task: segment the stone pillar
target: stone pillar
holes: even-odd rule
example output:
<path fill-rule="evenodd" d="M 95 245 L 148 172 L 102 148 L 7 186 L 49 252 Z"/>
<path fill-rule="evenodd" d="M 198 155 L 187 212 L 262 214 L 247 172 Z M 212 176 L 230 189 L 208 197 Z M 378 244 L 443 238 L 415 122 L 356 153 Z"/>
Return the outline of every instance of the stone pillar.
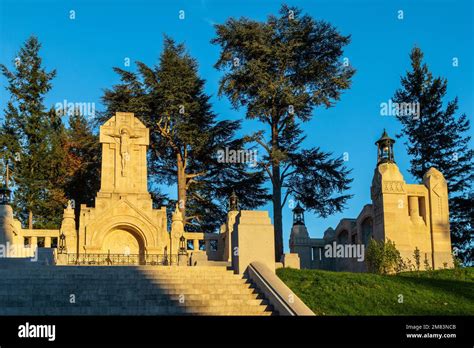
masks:
<path fill-rule="evenodd" d="M 31 245 L 30 247 L 34 249 L 38 248 L 37 247 L 37 238 L 36 236 L 32 236 L 31 239 Z"/>
<path fill-rule="evenodd" d="M 237 216 L 235 225 L 236 227 L 232 234 L 232 266 L 235 274 L 243 274 L 246 270 L 249 264 L 255 261 L 259 261 L 266 265 L 271 272 L 275 272 L 275 258 L 274 229 L 267 211 L 252 211 L 242 210 Z"/>
<path fill-rule="evenodd" d="M 239 212 L 237 211 L 229 211 L 227 217 L 225 228 L 226 233 L 225 238 L 223 257 L 224 261 L 231 262 L 232 260 L 232 234 L 234 230 L 234 226 L 236 218 Z"/>
<path fill-rule="evenodd" d="M 67 249 L 67 253 L 78 253 L 78 240 L 76 227 L 75 222 L 75 214 L 70 201 L 69 200 L 68 205 L 65 210 L 64 208 L 63 214 L 63 218 L 60 231 L 58 238 L 58 251 L 61 241 L 60 236 L 62 232 L 66 236 L 65 243 Z"/>
<path fill-rule="evenodd" d="M 193 241 L 194 251 L 198 251 L 200 250 L 199 247 L 199 239 L 194 239 Z"/>
<path fill-rule="evenodd" d="M 452 251 L 451 246 L 449 216 L 448 193 L 447 183 L 442 173 L 434 168 L 430 168 L 424 176 L 423 181 L 424 185 L 428 188 L 429 195 L 429 200 L 428 204 L 429 208 L 431 225 L 431 234 L 433 269 L 440 269 L 446 267 L 453 267 Z"/>
<path fill-rule="evenodd" d="M 184 234 L 184 230 L 183 217 L 181 212 L 179 208 L 177 203 L 175 211 L 172 215 L 171 238 L 171 246 L 170 251 L 172 255 L 177 255 L 179 251 L 179 241 L 180 237 Z"/>
<path fill-rule="evenodd" d="M 8 205 L 0 205 L 0 243 L 6 247 L 7 243 L 11 245 L 15 243 L 14 237 L 13 220 L 14 222 L 12 206 Z"/>
<path fill-rule="evenodd" d="M 45 238 L 45 248 L 50 248 L 51 246 L 51 237 L 47 236 L 43 237 Z"/>

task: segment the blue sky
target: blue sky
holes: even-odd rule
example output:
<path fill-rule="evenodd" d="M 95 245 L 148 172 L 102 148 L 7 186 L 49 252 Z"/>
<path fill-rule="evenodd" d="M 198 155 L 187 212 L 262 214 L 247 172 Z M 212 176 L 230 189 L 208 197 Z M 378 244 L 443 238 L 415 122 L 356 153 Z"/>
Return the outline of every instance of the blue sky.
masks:
<path fill-rule="evenodd" d="M 344 212 L 324 219 L 306 213 L 307 226 L 312 236 L 319 238 L 327 227 L 334 227 L 342 217 L 356 217 L 364 205 L 370 202 L 370 186 L 376 159 L 375 143 L 384 128 L 393 136 L 401 128 L 394 117 L 380 115 L 380 103 L 387 102 L 399 86 L 400 77 L 409 69 L 409 52 L 415 44 L 424 51 L 426 61 L 435 76 L 441 75 L 448 79 L 448 99 L 459 96 L 459 111 L 473 117 L 473 61 L 473 1 L 459 1 L 437 0 L 430 1 L 374 0 L 369 1 L 313 0 L 308 1 L 286 1 L 288 5 L 298 6 L 317 19 L 327 20 L 337 27 L 343 35 L 351 34 L 352 42 L 343 53 L 357 71 L 351 89 L 345 92 L 339 102 L 332 109 L 315 108 L 313 120 L 303 125 L 307 135 L 306 147 L 318 146 L 339 156 L 346 152 L 349 156 L 348 167 L 353 169 L 352 199 Z M 185 43 L 190 53 L 199 63 L 199 73 L 206 81 L 206 92 L 211 94 L 215 112 L 223 119 L 244 119 L 246 110 L 233 110 L 226 98 L 217 97 L 218 82 L 222 74 L 213 68 L 219 54 L 219 48 L 209 43 L 215 35 L 213 24 L 222 23 L 228 18 L 245 16 L 257 20 L 265 20 L 270 13 L 277 13 L 282 2 L 265 0 L 225 1 L 200 0 L 148 1 L 143 0 L 49 1 L 0 0 L 0 62 L 11 66 L 19 47 L 32 34 L 38 36 L 43 46 L 41 54 L 48 69 L 57 69 L 57 76 L 53 83 L 53 90 L 47 95 L 46 102 L 49 106 L 62 101 L 95 103 L 98 109 L 103 109 L 99 101 L 103 91 L 119 81 L 111 68 L 115 66 L 135 70 L 134 61 L 138 60 L 150 65 L 155 63 L 162 49 L 163 34 Z M 406 180 L 413 181 L 407 171 L 409 162 L 403 143 L 400 139 L 395 145 L 396 160 Z M 284 209 L 284 240 L 286 250 L 291 226 L 291 210 L 287 205 Z M 0 110 L 4 109 L 8 96 L 5 90 L 6 80 L 0 76 Z M 244 120 L 242 133 L 249 132 L 259 126 L 256 122 Z M 127 57 L 133 62 L 129 68 L 123 66 Z M 454 68 L 452 62 L 455 56 L 460 65 Z M 178 19 L 181 9 L 185 15 L 185 20 Z M 75 20 L 69 19 L 71 10 L 75 11 Z M 404 19 L 398 19 L 400 9 Z M 263 209 L 272 210 L 268 204 Z"/>

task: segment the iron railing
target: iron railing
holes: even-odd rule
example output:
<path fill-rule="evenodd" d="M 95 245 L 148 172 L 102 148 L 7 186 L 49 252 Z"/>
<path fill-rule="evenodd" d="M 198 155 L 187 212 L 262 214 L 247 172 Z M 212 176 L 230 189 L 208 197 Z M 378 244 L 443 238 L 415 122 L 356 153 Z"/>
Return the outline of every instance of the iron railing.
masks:
<path fill-rule="evenodd" d="M 81 254 L 67 254 L 68 264 L 83 265 L 117 266 L 128 265 L 176 265 L 178 262 L 178 255 L 156 254 L 122 254 L 100 253 L 85 253 Z"/>

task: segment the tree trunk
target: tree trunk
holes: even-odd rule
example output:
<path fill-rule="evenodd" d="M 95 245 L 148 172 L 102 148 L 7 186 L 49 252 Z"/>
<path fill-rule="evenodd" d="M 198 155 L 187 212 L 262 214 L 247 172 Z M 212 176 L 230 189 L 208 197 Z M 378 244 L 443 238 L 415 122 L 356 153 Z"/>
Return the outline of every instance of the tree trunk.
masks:
<path fill-rule="evenodd" d="M 274 228 L 275 248 L 275 261 L 279 263 L 283 254 L 283 236 L 282 215 L 281 192 L 280 170 L 280 166 L 279 161 L 272 161 L 272 174 L 273 178 L 272 182 L 273 190 L 272 196 L 273 206 Z M 272 129 L 272 151 L 279 149 L 278 138 L 278 133 L 277 126 L 273 124 Z"/>
<path fill-rule="evenodd" d="M 177 174 L 178 196 L 178 206 L 183 216 L 183 222 L 185 225 L 185 221 L 186 214 L 185 216 L 186 206 L 186 178 L 185 163 L 180 153 L 177 153 Z"/>
<path fill-rule="evenodd" d="M 283 254 L 283 234 L 282 217 L 281 194 L 281 185 L 279 177 L 280 177 L 280 169 L 279 164 L 275 164 L 272 169 L 272 173 L 274 178 L 273 189 L 273 198 L 272 196 L 273 204 L 274 227 L 275 235 L 275 258 L 276 262 L 280 262 L 281 258 Z"/>
<path fill-rule="evenodd" d="M 33 229 L 33 215 L 32 210 L 29 210 L 28 225 L 28 227 L 30 230 Z"/>

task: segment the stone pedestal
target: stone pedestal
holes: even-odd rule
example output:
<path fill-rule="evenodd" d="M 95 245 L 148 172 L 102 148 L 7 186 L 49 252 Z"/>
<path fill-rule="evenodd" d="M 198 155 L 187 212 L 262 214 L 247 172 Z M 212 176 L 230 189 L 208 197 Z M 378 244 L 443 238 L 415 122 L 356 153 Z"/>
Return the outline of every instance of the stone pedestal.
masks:
<path fill-rule="evenodd" d="M 274 229 L 267 211 L 246 211 L 242 210 L 236 218 L 235 229 L 232 235 L 232 265 L 235 273 L 239 274 L 243 274 L 246 270 L 250 263 L 257 261 L 261 262 L 267 266 L 270 271 L 275 272 L 275 258 Z"/>
<path fill-rule="evenodd" d="M 63 253 L 59 254 L 59 252 L 56 257 L 56 265 L 67 265 L 67 254 Z"/>
<path fill-rule="evenodd" d="M 300 269 L 300 259 L 297 253 L 285 253 L 282 257 L 281 262 L 283 263 L 283 267 L 287 268 Z"/>
<path fill-rule="evenodd" d="M 178 266 L 188 266 L 188 255 L 186 254 L 179 254 L 178 257 Z"/>

